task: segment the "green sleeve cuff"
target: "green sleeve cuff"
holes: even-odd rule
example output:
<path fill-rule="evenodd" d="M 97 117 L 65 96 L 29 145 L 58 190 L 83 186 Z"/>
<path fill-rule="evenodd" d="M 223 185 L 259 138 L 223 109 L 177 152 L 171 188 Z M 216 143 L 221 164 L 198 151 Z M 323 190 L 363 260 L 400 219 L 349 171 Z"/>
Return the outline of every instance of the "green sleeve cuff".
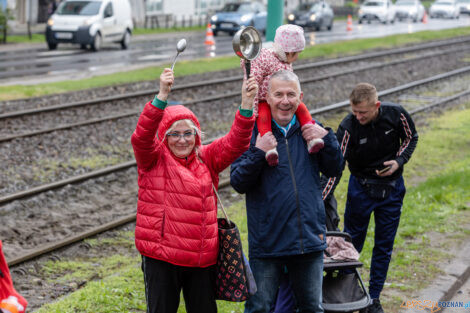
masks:
<path fill-rule="evenodd" d="M 253 110 L 247 109 L 242 109 L 240 105 L 239 110 L 241 115 L 245 117 L 250 118 L 253 116 Z"/>
<path fill-rule="evenodd" d="M 165 109 L 167 105 L 167 101 L 163 101 L 157 98 L 157 97 L 156 95 L 153 101 L 152 100 L 152 105 L 158 108 L 163 110 Z"/>

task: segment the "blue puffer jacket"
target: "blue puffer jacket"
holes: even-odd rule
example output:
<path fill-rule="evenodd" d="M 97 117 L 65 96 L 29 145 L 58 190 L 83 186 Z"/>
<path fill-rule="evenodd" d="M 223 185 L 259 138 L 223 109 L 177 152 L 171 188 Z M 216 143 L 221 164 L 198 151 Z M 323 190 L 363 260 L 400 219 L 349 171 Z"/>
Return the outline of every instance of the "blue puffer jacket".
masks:
<path fill-rule="evenodd" d="M 323 139 L 325 143 L 324 148 L 314 155 L 309 155 L 297 120 L 285 137 L 273 122 L 272 129 L 278 143 L 277 148 L 279 155 L 279 165 L 275 167 L 270 167 L 265 160 L 265 152 L 255 147 L 256 138 L 259 133 L 255 127 L 249 149 L 231 165 L 231 186 L 240 193 L 246 193 L 246 199 L 248 222 L 249 257 L 273 257 L 304 254 L 310 252 L 323 251 L 326 247 L 325 228 L 325 213 L 322 196 L 319 173 L 329 176 L 335 176 L 340 174 L 343 160 L 339 145 L 335 136 L 331 129 Z"/>

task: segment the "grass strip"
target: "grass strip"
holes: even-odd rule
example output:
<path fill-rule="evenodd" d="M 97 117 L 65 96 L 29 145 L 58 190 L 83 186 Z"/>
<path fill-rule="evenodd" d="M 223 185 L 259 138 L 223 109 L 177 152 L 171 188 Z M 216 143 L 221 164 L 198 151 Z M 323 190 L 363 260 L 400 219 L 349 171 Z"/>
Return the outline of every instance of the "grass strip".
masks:
<path fill-rule="evenodd" d="M 450 111 L 441 116 L 429 118 L 426 127 L 418 128 L 420 137 L 417 149 L 405 170 L 405 178 L 408 190 L 404 202 L 403 211 L 396 239 L 394 252 L 382 301 L 387 312 L 397 312 L 401 302 L 411 291 L 422 287 L 433 279 L 439 272 L 438 265 L 450 256 L 441 250 L 442 243 L 437 243 L 432 240 L 434 232 L 445 237 L 451 234 L 460 234 L 460 239 L 469 235 L 470 213 L 470 137 L 466 135 L 470 132 L 470 102 L 464 109 Z M 93 264 L 94 271 L 85 270 L 91 266 L 66 261 L 48 262 L 44 270 L 61 282 L 73 280 L 91 280 L 97 268 L 96 262 L 101 266 L 98 277 L 103 279 L 95 281 L 53 303 L 43 306 L 37 313 L 62 312 L 145 312 L 145 302 L 143 276 L 140 267 L 140 259 L 135 251 L 133 256 L 113 256 L 99 260 L 83 261 L 87 264 Z M 239 227 L 244 247 L 247 252 L 247 224 L 244 201 L 240 201 L 228 208 L 230 217 Z M 363 278 L 368 281 L 374 226 L 372 218 L 361 259 L 364 263 Z M 93 246 L 117 244 L 130 247 L 133 245 L 133 232 L 124 232 L 120 238 L 99 242 L 95 240 L 87 241 Z M 346 171 L 344 176 L 336 192 L 340 216 L 343 217 L 348 175 Z M 228 312 L 239 313 L 243 312 L 244 304 L 218 301 L 219 312 Z M 183 299 L 177 312 L 185 313 Z M 449 244 L 457 238 L 451 235 L 444 244 Z M 414 186 L 410 187 L 410 180 Z"/>
<path fill-rule="evenodd" d="M 99 76 L 81 80 L 57 82 L 33 85 L 22 85 L 0 86 L 0 101 L 39 96 L 87 89 L 141 81 L 156 80 L 165 66 L 166 67 L 170 64 L 163 64 L 165 65 L 150 67 L 142 69 L 117 73 Z M 369 49 L 382 49 L 395 47 L 413 43 L 418 43 L 431 40 L 435 40 L 461 36 L 470 35 L 470 27 L 466 27 L 436 31 L 424 31 L 411 34 L 403 34 L 393 35 L 381 38 L 356 39 L 354 40 L 330 43 L 309 46 L 301 53 L 300 59 L 325 57 L 332 58 L 341 55 L 348 55 L 357 54 Z M 239 67 L 239 58 L 235 56 L 228 57 L 220 57 L 208 59 L 200 59 L 189 61 L 180 61 L 174 76 L 180 76 L 218 71 L 232 69 Z"/>

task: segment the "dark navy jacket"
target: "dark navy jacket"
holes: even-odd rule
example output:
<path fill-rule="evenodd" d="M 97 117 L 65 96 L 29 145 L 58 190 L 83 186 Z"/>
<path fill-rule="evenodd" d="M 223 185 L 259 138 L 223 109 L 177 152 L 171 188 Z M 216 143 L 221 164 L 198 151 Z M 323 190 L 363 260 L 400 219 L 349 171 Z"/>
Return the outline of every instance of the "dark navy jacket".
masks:
<path fill-rule="evenodd" d="M 318 154 L 309 155 L 302 135 L 298 120 L 291 128 L 285 137 L 273 122 L 272 129 L 278 143 L 277 148 L 279 155 L 279 165 L 275 167 L 270 167 L 265 160 L 265 152 L 255 147 L 258 132 L 256 126 L 253 132 L 250 148 L 231 165 L 231 184 L 236 191 L 246 194 L 248 225 L 249 257 L 273 257 L 295 255 L 325 250 L 326 246 L 325 235 L 325 212 L 321 194 L 320 171 L 325 175 L 332 176 L 338 175 L 341 171 L 343 159 L 336 137 L 331 130 L 324 138 L 325 146 Z"/>

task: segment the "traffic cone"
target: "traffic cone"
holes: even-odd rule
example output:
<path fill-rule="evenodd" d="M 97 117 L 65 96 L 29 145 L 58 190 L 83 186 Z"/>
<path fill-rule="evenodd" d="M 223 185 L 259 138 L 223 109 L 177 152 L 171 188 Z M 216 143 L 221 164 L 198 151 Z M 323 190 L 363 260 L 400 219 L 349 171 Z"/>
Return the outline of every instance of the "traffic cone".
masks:
<path fill-rule="evenodd" d="M 427 14 L 425 10 L 424 13 L 422 20 L 422 23 L 427 23 Z"/>
<path fill-rule="evenodd" d="M 215 45 L 214 37 L 210 22 L 209 24 L 208 22 L 206 33 L 205 45 Z"/>
<path fill-rule="evenodd" d="M 351 31 L 353 30 L 352 21 L 352 17 L 349 13 L 348 15 L 347 20 L 347 31 Z"/>

